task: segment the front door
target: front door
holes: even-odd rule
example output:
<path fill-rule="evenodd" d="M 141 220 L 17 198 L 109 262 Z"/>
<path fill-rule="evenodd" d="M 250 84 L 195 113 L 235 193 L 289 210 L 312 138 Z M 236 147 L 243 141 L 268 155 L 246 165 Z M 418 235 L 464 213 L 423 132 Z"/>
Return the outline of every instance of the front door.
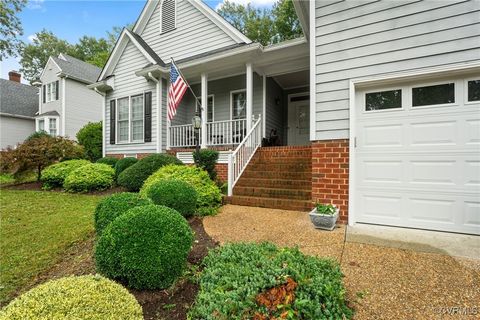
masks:
<path fill-rule="evenodd" d="M 309 139 L 310 127 L 309 97 L 308 93 L 303 93 L 301 94 L 295 94 L 289 96 L 288 112 L 288 145 L 309 145 L 310 143 Z"/>

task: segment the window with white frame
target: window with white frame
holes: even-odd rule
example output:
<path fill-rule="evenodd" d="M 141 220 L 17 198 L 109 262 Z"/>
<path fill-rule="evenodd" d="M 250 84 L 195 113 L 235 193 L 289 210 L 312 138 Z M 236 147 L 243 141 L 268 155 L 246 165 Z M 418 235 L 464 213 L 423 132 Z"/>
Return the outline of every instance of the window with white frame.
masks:
<path fill-rule="evenodd" d="M 36 131 L 45 131 L 45 120 L 43 119 L 39 119 L 38 122 L 38 130 Z"/>
<path fill-rule="evenodd" d="M 57 119 L 55 118 L 50 118 L 49 121 L 49 131 L 50 135 L 55 136 L 53 137 L 57 136 Z"/>
<path fill-rule="evenodd" d="M 468 102 L 480 101 L 480 80 L 468 80 L 467 85 L 467 96 Z"/>
<path fill-rule="evenodd" d="M 117 143 L 140 142 L 144 140 L 144 94 L 117 99 Z"/>
<path fill-rule="evenodd" d="M 163 0 L 161 4 L 161 33 L 165 33 L 174 30 L 176 27 L 176 1 L 174 0 Z"/>
<path fill-rule="evenodd" d="M 36 119 L 37 127 L 37 131 L 43 131 L 53 136 L 57 136 L 58 134 L 58 128 L 59 118 L 57 117 L 41 117 L 43 118 L 38 118 Z"/>
<path fill-rule="evenodd" d="M 57 89 L 57 81 L 56 81 L 46 84 L 46 93 L 45 91 L 46 97 L 46 102 L 49 102 L 57 100 L 57 93 L 56 95 Z"/>
<path fill-rule="evenodd" d="M 232 110 L 232 118 L 233 120 L 240 119 L 245 119 L 246 117 L 246 91 L 242 90 L 242 91 L 231 92 Z"/>
<path fill-rule="evenodd" d="M 214 120 L 214 95 L 210 95 L 208 96 L 207 105 L 207 122 L 213 122 Z M 201 103 L 201 98 L 199 98 L 199 102 Z"/>

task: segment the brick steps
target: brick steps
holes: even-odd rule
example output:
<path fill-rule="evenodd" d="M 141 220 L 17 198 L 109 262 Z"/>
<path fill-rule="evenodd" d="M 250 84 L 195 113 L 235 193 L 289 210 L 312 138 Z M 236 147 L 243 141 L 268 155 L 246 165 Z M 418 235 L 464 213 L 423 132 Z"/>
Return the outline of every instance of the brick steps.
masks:
<path fill-rule="evenodd" d="M 226 202 L 237 205 L 284 209 L 286 210 L 309 211 L 312 207 L 312 172 L 311 147 L 269 147 L 267 148 L 259 148 L 237 183 L 233 191 L 233 196 L 226 198 Z"/>

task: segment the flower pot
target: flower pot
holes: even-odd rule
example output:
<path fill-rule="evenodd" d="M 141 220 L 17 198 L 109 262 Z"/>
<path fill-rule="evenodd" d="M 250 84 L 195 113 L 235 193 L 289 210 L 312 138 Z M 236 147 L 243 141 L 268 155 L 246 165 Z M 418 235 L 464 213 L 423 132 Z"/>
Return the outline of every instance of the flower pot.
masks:
<path fill-rule="evenodd" d="M 335 225 L 339 215 L 339 209 L 337 208 L 335 213 L 332 215 L 322 214 L 318 213 L 316 208 L 314 208 L 309 214 L 311 222 L 312 222 L 315 228 L 325 230 L 333 230 L 335 227 Z"/>

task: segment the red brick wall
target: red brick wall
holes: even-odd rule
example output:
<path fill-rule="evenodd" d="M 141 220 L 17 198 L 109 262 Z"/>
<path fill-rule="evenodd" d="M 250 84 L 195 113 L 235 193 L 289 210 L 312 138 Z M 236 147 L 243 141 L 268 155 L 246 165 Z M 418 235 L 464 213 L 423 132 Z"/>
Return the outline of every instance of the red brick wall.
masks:
<path fill-rule="evenodd" d="M 124 158 L 126 156 L 123 154 L 106 154 L 106 157 L 112 157 L 120 159 Z M 154 153 L 138 153 L 136 156 L 139 159 L 141 159 Z M 136 154 L 127 154 L 127 157 L 135 157 Z"/>
<path fill-rule="evenodd" d="M 349 167 L 349 139 L 340 139 L 338 140 L 332 140 L 316 141 L 312 142 L 312 197 L 313 201 L 318 201 L 324 203 L 332 203 L 336 205 L 340 208 L 340 214 L 339 221 L 343 223 L 347 223 L 348 213 L 348 207 Z"/>
<path fill-rule="evenodd" d="M 223 164 L 223 163 L 221 164 L 216 164 L 216 167 L 215 167 L 217 174 L 217 179 L 223 182 L 226 182 L 228 179 L 228 164 Z"/>

